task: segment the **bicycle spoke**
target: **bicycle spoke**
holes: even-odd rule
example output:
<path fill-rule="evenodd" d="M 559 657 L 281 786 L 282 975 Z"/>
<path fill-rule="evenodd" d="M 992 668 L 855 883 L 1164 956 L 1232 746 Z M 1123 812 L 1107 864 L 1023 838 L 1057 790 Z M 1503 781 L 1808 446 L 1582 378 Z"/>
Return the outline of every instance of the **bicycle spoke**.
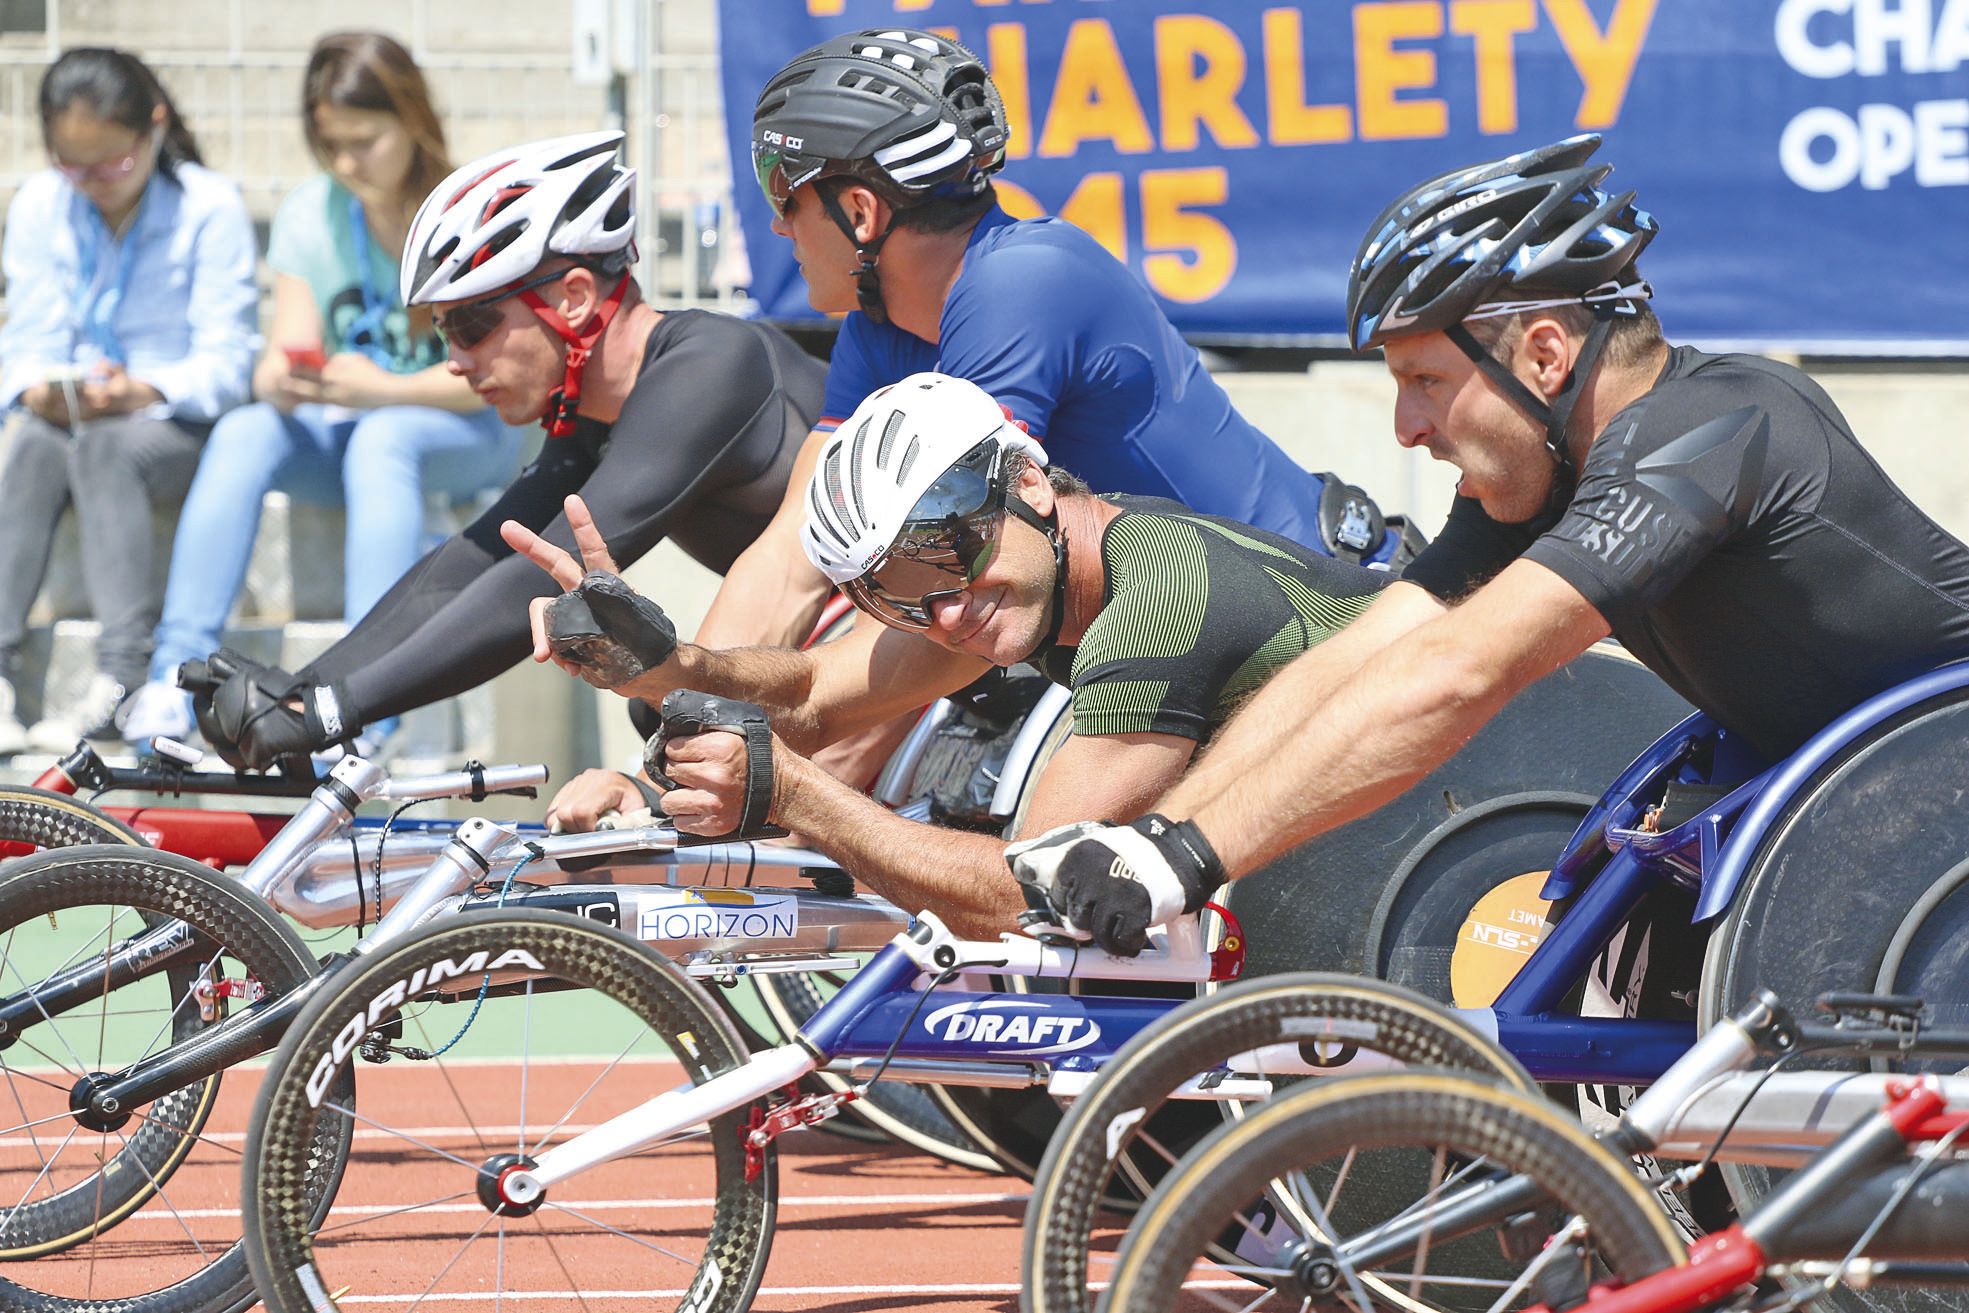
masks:
<path fill-rule="evenodd" d="M 136 1162 L 171 1216 L 185 1233 L 204 1262 L 210 1263 L 212 1258 L 171 1200 L 162 1183 L 143 1162 L 141 1154 L 130 1154 L 131 1159 Z M 126 1153 L 131 1149 L 129 1138 L 117 1132 L 116 1137 Z M 98 1207 L 98 1219 L 100 1216 L 100 1201 Z M 98 1190 L 99 1200 L 101 1188 L 99 1184 Z"/>
<path fill-rule="evenodd" d="M 464 1255 L 464 1254 L 498 1218 L 496 1214 L 488 1214 L 484 1223 L 461 1243 L 457 1251 L 434 1276 L 424 1289 L 411 1303 L 409 1308 L 416 1309 Z"/>
<path fill-rule="evenodd" d="M 68 1042 L 66 1035 L 56 1023 L 54 1016 L 47 1011 L 35 984 L 31 984 L 14 968 L 14 975 L 19 979 L 26 997 L 33 1002 L 35 1010 L 54 1032 L 74 1063 L 73 1068 L 63 1068 L 78 1075 L 87 1070 L 88 1065 Z M 18 1041 L 29 1046 L 32 1051 L 45 1058 L 54 1066 L 65 1067 L 63 1063 L 52 1055 L 46 1053 L 31 1041 L 26 1035 L 22 1034 Z"/>
<path fill-rule="evenodd" d="M 531 1217 L 543 1243 L 559 1268 L 569 1290 L 574 1294 L 582 1309 L 588 1309 L 586 1298 L 550 1234 L 545 1227 L 536 1211 Z"/>
<path fill-rule="evenodd" d="M 416 1146 L 436 1156 L 468 1169 L 476 1175 L 482 1165 L 467 1160 L 420 1139 L 371 1119 L 356 1111 L 351 1107 L 324 1102 L 323 1110 L 341 1114 L 390 1136 Z"/>
<path fill-rule="evenodd" d="M 557 1204 L 549 1200 L 543 1206 L 572 1217 L 598 1229 L 609 1233 L 669 1258 L 683 1265 L 694 1268 L 699 1265 L 698 1260 L 689 1259 L 655 1243 L 633 1235 L 579 1210 L 563 1204 Z"/>
<path fill-rule="evenodd" d="M 195 998 L 196 984 L 191 989 L 187 990 L 183 998 L 176 1001 L 166 1013 L 164 1022 L 141 1052 L 144 1057 L 156 1051 L 156 1046 L 171 1030 L 179 1014 Z M 223 948 L 202 966 L 207 974 L 206 978 L 214 980 L 220 978 L 218 963 L 223 954 Z M 215 1022 L 224 1020 L 222 1008 L 221 1014 L 215 1018 Z"/>
<path fill-rule="evenodd" d="M 80 1127 L 72 1127 L 43 1165 L 41 1169 L 29 1183 L 26 1190 L 14 1206 L 7 1211 L 5 1220 L 0 1220 L 0 1237 L 4 1235 L 13 1218 L 32 1196 L 34 1190 L 52 1169 L 54 1163 L 79 1132 Z"/>
<path fill-rule="evenodd" d="M 608 1063 L 570 1104 L 559 1120 L 534 1142 L 533 1151 L 537 1151 L 548 1143 L 554 1135 L 572 1119 L 588 1097 L 608 1075 L 612 1073 L 644 1039 L 649 1032 L 640 1030 L 620 1054 Z M 523 1144 L 521 1152 L 529 1152 Z M 687 1082 L 678 1088 L 689 1087 Z"/>
<path fill-rule="evenodd" d="M 479 1149 L 489 1154 L 494 1151 L 494 1147 L 479 1128 L 478 1121 L 467 1106 L 450 1070 L 441 1059 L 435 1059 L 431 1063 L 443 1081 L 456 1107 Z M 420 1034 L 427 1048 L 437 1047 L 423 1025 L 422 1013 L 415 1020 Z"/>
<path fill-rule="evenodd" d="M 1582 1218 L 1574 1216 L 1550 1240 L 1535 1259 L 1491 1306 L 1490 1313 L 1500 1313 L 1552 1262 L 1586 1229 Z"/>
<path fill-rule="evenodd" d="M 395 1217 L 427 1208 L 436 1207 L 464 1199 L 476 1198 L 476 1191 L 460 1191 L 381 1212 L 360 1216 L 352 1220 L 333 1225 L 324 1225 L 315 1232 L 316 1238 L 347 1230 L 376 1221 Z"/>
<path fill-rule="evenodd" d="M 1307 1199 L 1307 1203 L 1314 1211 L 1314 1222 L 1320 1233 L 1326 1236 L 1334 1246 L 1334 1259 L 1342 1274 L 1362 1313 L 1370 1313 L 1374 1305 L 1367 1295 L 1364 1287 L 1353 1265 L 1339 1250 L 1339 1233 L 1332 1223 L 1330 1214 L 1313 1199 Z"/>
<path fill-rule="evenodd" d="M 1359 1150 L 1350 1148 L 1342 1160 L 1342 1164 L 1324 1205 L 1324 1210 L 1329 1216 L 1337 1207 L 1337 1199 L 1357 1160 Z M 1332 1238 L 1337 1244 L 1337 1236 Z"/>
<path fill-rule="evenodd" d="M 530 1072 L 530 1043 L 532 1012 L 533 984 L 528 981 L 522 996 L 525 1002 L 522 1024 L 522 1039 L 520 1063 L 519 1112 L 517 1119 L 516 1152 L 524 1154 L 527 1119 L 528 1087 Z"/>
<path fill-rule="evenodd" d="M 1422 1274 L 1426 1267 L 1428 1254 L 1433 1234 L 1433 1225 L 1428 1225 L 1424 1227 L 1411 1268 L 1410 1294 L 1412 1298 L 1420 1299 L 1420 1284 Z M 1430 1184 L 1426 1197 L 1434 1198 L 1438 1195 L 1447 1174 L 1447 1146 L 1437 1145 L 1432 1158 Z"/>

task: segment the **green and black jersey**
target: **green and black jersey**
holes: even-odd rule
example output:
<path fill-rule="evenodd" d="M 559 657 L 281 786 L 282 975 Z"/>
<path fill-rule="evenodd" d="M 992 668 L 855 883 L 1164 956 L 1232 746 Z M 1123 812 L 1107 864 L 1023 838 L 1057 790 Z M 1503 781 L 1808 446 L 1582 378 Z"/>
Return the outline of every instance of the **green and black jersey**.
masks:
<path fill-rule="evenodd" d="M 1204 741 L 1228 718 L 1242 699 L 1301 653 L 1330 637 L 1361 614 L 1393 576 L 1317 554 L 1281 536 L 1240 523 L 1194 512 L 1170 500 L 1116 495 L 1103 498 L 1123 511 L 1105 527 L 1102 542 L 1106 579 L 1103 607 L 1076 647 L 1052 646 L 1031 658 L 1048 677 L 1073 689 L 1073 731 L 1084 736 L 1152 732 Z"/>

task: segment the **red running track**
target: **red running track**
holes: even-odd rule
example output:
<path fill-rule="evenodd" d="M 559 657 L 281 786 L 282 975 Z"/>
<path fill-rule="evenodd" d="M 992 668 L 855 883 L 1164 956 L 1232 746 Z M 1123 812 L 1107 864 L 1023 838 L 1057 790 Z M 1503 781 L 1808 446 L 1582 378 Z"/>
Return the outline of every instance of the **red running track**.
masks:
<path fill-rule="evenodd" d="M 1028 1188 L 1022 1180 L 956 1167 L 895 1147 L 869 1145 L 804 1130 L 779 1140 L 779 1207 L 771 1257 L 755 1308 L 764 1313 L 906 1309 L 932 1313 L 1014 1313 L 1017 1307 L 1019 1231 Z M 212 1250 L 238 1237 L 239 1151 L 259 1071 L 229 1072 L 203 1144 L 166 1185 L 169 1207 L 157 1199 L 93 1245 L 2 1271 L 58 1294 L 103 1296 L 152 1287 L 163 1273 L 182 1274 L 197 1264 L 198 1244 Z M 464 1172 L 423 1151 L 402 1152 L 403 1140 L 359 1129 L 350 1172 L 329 1225 L 352 1225 L 329 1273 L 346 1309 L 405 1308 L 487 1215 L 476 1200 L 464 1199 L 408 1214 L 393 1211 L 455 1190 Z M 505 1286 L 534 1292 L 503 1304 L 522 1313 L 584 1306 L 567 1291 L 578 1285 L 594 1310 L 668 1308 L 690 1278 L 682 1264 L 623 1262 L 624 1243 L 585 1229 L 556 1236 L 553 1248 L 516 1236 L 508 1251 Z M 686 1250 L 708 1221 L 712 1176 L 708 1150 L 689 1142 L 648 1152 L 565 1184 L 613 1227 Z M 479 1107 L 478 1081 L 443 1080 L 429 1067 L 394 1064 L 360 1069 L 360 1113 L 474 1163 L 487 1151 L 512 1147 L 515 1116 Z M 456 1313 L 491 1310 L 492 1244 L 473 1244 L 425 1307 Z M 553 1111 L 529 1118 L 531 1139 L 557 1119 L 591 1078 L 592 1066 L 570 1064 L 533 1069 L 530 1106 Z M 663 1064 L 651 1064 L 641 1097 L 676 1080 Z M 580 1123 L 597 1120 L 614 1107 L 582 1106 Z M 556 1280 L 559 1270 L 579 1272 L 579 1281 Z"/>

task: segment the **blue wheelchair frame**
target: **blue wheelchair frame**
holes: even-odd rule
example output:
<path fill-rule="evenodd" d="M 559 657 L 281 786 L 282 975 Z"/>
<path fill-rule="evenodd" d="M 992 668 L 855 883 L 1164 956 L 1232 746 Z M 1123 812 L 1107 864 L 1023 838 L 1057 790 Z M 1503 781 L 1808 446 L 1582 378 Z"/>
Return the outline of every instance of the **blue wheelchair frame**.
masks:
<path fill-rule="evenodd" d="M 1666 1070 L 1695 1040 L 1694 1024 L 1625 1018 L 1583 1018 L 1561 1011 L 1565 1000 L 1646 894 L 1664 880 L 1697 891 L 1696 924 L 1726 912 L 1756 853 L 1795 797 L 1825 766 L 1883 722 L 1925 702 L 1969 686 L 1969 662 L 1940 668 L 1897 686 L 1850 710 L 1776 766 L 1768 765 L 1706 714 L 1693 714 L 1658 740 L 1618 777 L 1585 818 L 1555 863 L 1541 896 L 1573 901 L 1489 1009 L 1460 1009 L 1517 1057 L 1534 1080 L 1645 1085 Z M 1056 1071 L 1091 1071 L 1175 1003 L 1141 998 L 936 990 L 927 998 L 914 987 L 923 970 L 897 942 L 877 953 L 800 1031 L 800 1041 L 824 1059 L 884 1057 L 941 1062 L 1043 1062 Z M 1663 833 L 1648 827 L 1647 814 L 1670 782 L 1728 790 L 1717 802 Z M 1028 1025 L 956 1025 L 961 1016 L 1028 1017 Z"/>

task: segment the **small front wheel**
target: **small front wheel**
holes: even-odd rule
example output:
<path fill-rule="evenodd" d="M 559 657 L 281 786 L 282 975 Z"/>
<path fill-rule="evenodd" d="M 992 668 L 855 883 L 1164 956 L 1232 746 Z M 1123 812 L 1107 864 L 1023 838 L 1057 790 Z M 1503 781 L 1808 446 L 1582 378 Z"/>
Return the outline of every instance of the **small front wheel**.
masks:
<path fill-rule="evenodd" d="M 770 1144 L 747 1160 L 748 1123 L 758 1102 L 719 1113 L 669 1139 L 598 1165 L 517 1204 L 503 1192 L 507 1178 L 559 1144 L 666 1091 L 698 1086 L 743 1064 L 747 1054 L 729 1019 L 671 964 L 625 934 L 581 918 L 541 910 L 466 916 L 347 966 L 296 1020 L 263 1082 L 246 1148 L 243 1194 L 248 1258 L 270 1313 L 325 1313 L 346 1296 L 352 1308 L 466 1300 L 495 1307 L 599 1307 L 633 1289 L 642 1303 L 700 1313 L 742 1313 L 762 1278 L 774 1220 L 776 1179 Z M 325 1220 L 306 1206 L 314 1170 L 308 1150 L 321 1125 L 340 1119 L 356 1122 L 354 1144 Z M 336 1095 L 336 1079 L 361 1066 L 361 1115 Z"/>
<path fill-rule="evenodd" d="M 1462 1075 L 1406 1072 L 1305 1085 L 1271 1101 L 1203 1142 L 1170 1173 L 1124 1238 L 1103 1313 L 1157 1313 L 1206 1308 L 1279 1309 L 1346 1306 L 1358 1312 L 1434 1313 L 1574 1306 L 1604 1276 L 1626 1283 L 1681 1262 L 1680 1235 L 1628 1165 L 1600 1146 L 1570 1117 L 1545 1101 Z M 1220 1264 L 1210 1257 L 1217 1236 L 1249 1226 L 1279 1198 L 1299 1233 L 1265 1265 Z M 1449 1199 L 1516 1184 L 1530 1189 L 1496 1216 L 1450 1220 Z"/>

